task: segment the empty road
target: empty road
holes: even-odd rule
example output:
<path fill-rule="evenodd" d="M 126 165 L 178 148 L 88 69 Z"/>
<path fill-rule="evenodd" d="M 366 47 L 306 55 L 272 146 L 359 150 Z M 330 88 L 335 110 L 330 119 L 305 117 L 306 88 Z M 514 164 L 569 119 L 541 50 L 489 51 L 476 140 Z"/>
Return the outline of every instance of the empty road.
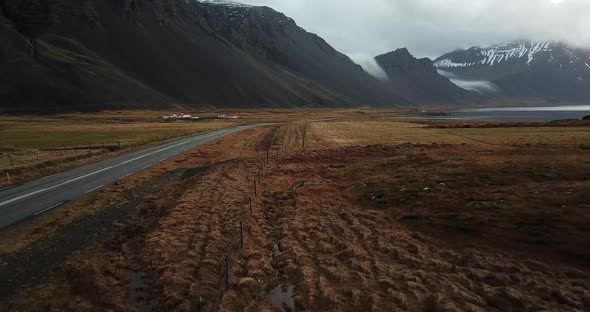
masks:
<path fill-rule="evenodd" d="M 85 166 L 30 182 L 0 191 L 0 231 L 14 224 L 59 207 L 70 201 L 75 200 L 100 189 L 121 179 L 144 170 L 154 165 L 186 151 L 224 136 L 243 130 L 255 127 L 256 126 L 241 126 L 199 135 L 152 147 Z"/>

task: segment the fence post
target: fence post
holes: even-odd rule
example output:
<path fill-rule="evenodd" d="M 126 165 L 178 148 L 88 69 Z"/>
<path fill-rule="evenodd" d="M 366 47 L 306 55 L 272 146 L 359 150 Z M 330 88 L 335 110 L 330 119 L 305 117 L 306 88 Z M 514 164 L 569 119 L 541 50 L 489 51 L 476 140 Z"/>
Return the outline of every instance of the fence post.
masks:
<path fill-rule="evenodd" d="M 227 291 L 230 287 L 229 276 L 229 259 L 227 255 L 226 254 L 225 261 L 225 265 L 226 281 L 226 289 Z"/>
<path fill-rule="evenodd" d="M 240 238 L 241 246 L 243 249 L 244 245 L 243 230 L 243 221 L 240 221 Z"/>
<path fill-rule="evenodd" d="M 257 182 L 255 177 L 254 184 L 254 194 L 256 197 L 257 193 Z"/>
<path fill-rule="evenodd" d="M 266 152 L 266 161 L 268 164 L 269 160 L 269 154 L 270 148 L 268 148 Z"/>
<path fill-rule="evenodd" d="M 251 218 L 253 216 L 252 201 L 252 197 L 249 197 L 249 206 L 250 214 Z"/>
<path fill-rule="evenodd" d="M 303 150 L 305 150 L 306 142 L 306 136 L 307 132 L 308 122 L 306 121 L 305 123 L 305 127 L 303 133 Z"/>
<path fill-rule="evenodd" d="M 6 174 L 7 178 L 7 182 L 9 186 L 10 185 L 12 184 L 11 180 L 10 173 L 7 172 Z"/>

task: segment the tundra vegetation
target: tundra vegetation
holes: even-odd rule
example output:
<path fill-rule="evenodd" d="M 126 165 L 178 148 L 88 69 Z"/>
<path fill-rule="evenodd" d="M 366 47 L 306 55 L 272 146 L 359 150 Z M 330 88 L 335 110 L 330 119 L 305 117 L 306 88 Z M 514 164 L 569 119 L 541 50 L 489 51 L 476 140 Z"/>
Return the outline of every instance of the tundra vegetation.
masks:
<path fill-rule="evenodd" d="M 6 232 L 0 237 L 1 309 L 20 311 L 65 310 L 290 311 L 294 310 L 383 311 L 506 311 L 529 310 L 578 311 L 590 309 L 590 229 L 590 125 L 587 121 L 512 125 L 453 122 L 410 122 L 389 118 L 390 112 L 368 110 L 330 111 L 289 111 L 243 112 L 241 122 L 286 121 L 240 132 L 202 146 L 124 180 L 89 197 L 46 214 L 32 222 Z M 194 132 L 196 125 L 220 126 L 215 123 L 161 125 Z M 52 246 L 61 245 L 59 256 Z"/>

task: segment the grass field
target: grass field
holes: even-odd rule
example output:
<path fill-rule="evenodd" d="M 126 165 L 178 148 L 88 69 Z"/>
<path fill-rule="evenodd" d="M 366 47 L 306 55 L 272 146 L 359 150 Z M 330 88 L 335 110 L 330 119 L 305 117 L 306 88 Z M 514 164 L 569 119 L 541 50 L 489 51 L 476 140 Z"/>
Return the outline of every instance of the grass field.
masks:
<path fill-rule="evenodd" d="M 76 115 L 63 115 L 42 117 L 36 116 L 10 117 L 2 118 L 0 122 L 0 168 L 3 178 L 0 182 L 0 186 L 8 184 L 4 173 L 10 173 L 12 183 L 33 179 L 115 155 L 122 152 L 126 152 L 152 144 L 186 136 L 220 129 L 237 125 L 237 121 L 227 121 L 212 119 L 194 121 L 162 122 L 159 118 L 163 112 L 107 112 L 103 113 Z"/>
<path fill-rule="evenodd" d="M 0 263 L 8 263 L 0 276 L 23 288 L 6 288 L 6 302 L 0 309 L 33 311 L 142 310 L 147 305 L 156 310 L 211 311 L 339 311 L 587 311 L 590 307 L 590 184 L 590 127 L 584 125 L 492 127 L 439 127 L 380 118 L 384 111 L 327 111 L 317 115 L 304 111 L 265 111 L 242 122 L 281 120 L 290 122 L 251 129 L 214 141 L 178 156 L 81 200 L 47 213 L 31 222 L 0 237 Z M 129 132 L 154 124 L 140 116 L 124 116 Z M 82 247 L 65 244 L 56 251 L 55 240 L 61 238 L 89 237 Z M 84 128 L 90 132 L 98 116 L 86 116 Z M 31 270 L 17 270 L 25 262 Z M 47 275 L 47 281 L 38 282 L 37 277 Z M 122 127 L 120 118 L 112 127 Z M 61 253 L 72 256 L 62 260 Z"/>
<path fill-rule="evenodd" d="M 487 145 L 492 146 L 535 145 L 560 146 L 571 146 L 590 145 L 590 127 L 534 127 L 528 128 L 524 127 L 504 128 L 458 128 L 448 129 L 430 128 L 422 124 L 388 121 L 373 121 L 367 122 L 353 121 L 351 122 L 329 122 L 311 123 L 309 131 L 311 147 L 315 147 L 355 145 L 384 144 L 422 143 L 426 144 L 437 143 Z"/>

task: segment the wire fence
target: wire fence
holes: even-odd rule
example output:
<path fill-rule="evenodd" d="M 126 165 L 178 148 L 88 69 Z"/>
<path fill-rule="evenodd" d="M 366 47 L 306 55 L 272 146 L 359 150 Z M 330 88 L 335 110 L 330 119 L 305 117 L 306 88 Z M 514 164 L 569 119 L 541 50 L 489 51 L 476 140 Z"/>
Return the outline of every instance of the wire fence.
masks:
<path fill-rule="evenodd" d="M 219 275 L 216 282 L 216 298 L 202 311 L 209 312 L 215 312 L 219 310 L 226 292 L 232 288 L 231 276 L 232 268 L 241 250 L 244 246 L 245 239 L 247 238 L 247 234 L 251 233 L 253 211 L 256 197 L 260 192 L 260 185 L 261 181 L 264 176 L 264 171 L 266 166 L 270 161 L 270 147 L 269 147 L 264 158 L 261 160 L 260 164 L 257 168 L 258 172 L 253 181 L 252 195 L 248 197 L 248 202 L 245 207 L 244 212 L 239 220 L 239 225 L 236 226 L 237 234 L 232 237 L 225 255 L 220 265 Z"/>

